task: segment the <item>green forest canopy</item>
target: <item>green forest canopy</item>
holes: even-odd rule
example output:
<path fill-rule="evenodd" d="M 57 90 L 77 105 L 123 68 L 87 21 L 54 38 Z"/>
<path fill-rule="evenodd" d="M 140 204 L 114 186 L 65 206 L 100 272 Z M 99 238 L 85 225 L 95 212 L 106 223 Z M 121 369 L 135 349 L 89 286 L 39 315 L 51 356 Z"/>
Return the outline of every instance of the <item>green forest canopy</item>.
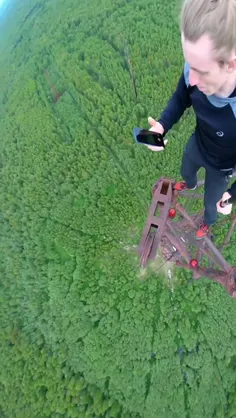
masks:
<path fill-rule="evenodd" d="M 188 274 L 180 270 L 175 272 L 175 284 L 172 292 L 162 270 L 148 272 L 145 280 L 141 280 L 135 248 L 139 242 L 150 202 L 152 185 L 160 175 L 178 178 L 183 147 L 194 127 L 193 113 L 188 111 L 168 135 L 169 143 L 166 151 L 158 155 L 134 143 L 131 132 L 134 126 L 147 126 L 147 116 L 158 117 L 176 86 L 183 64 L 179 35 L 176 2 L 160 0 L 81 0 L 13 1 L 1 21 L 0 66 L 0 179 L 0 416 L 8 418 L 70 418 L 95 417 L 118 418 L 236 418 L 236 305 L 221 286 L 205 279 L 192 283 Z M 131 59 L 136 85 L 136 97 L 127 63 L 127 53 Z M 226 254 L 230 262 L 236 264 L 235 256 L 229 248 Z M 224 234 L 226 226 L 218 230 L 218 234 Z"/>

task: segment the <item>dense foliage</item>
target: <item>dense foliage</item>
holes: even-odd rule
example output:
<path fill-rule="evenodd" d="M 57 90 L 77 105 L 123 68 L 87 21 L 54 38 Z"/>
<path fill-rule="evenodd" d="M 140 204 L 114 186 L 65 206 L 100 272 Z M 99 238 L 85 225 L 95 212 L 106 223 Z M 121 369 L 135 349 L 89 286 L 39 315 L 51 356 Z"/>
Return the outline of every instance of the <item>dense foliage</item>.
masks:
<path fill-rule="evenodd" d="M 178 177 L 183 147 L 194 126 L 193 114 L 189 110 L 169 134 L 169 145 L 165 152 L 158 155 L 133 142 L 132 126 L 147 126 L 147 116 L 158 117 L 174 89 L 182 70 L 183 60 L 180 47 L 176 1 L 152 0 L 80 0 L 14 1 L 1 19 L 0 88 L 1 113 L 0 172 L 0 416 L 8 418 L 60 417 L 153 418 L 236 418 L 236 305 L 220 285 L 204 280 L 193 283 L 184 271 L 174 272 L 174 283 L 170 285 L 162 269 L 155 265 L 142 278 L 135 250 L 140 238 L 151 197 L 151 186 L 159 176 Z M 226 253 L 231 262 L 236 262 L 233 248 Z M 218 236 L 225 233 L 226 225 L 217 230 Z"/>

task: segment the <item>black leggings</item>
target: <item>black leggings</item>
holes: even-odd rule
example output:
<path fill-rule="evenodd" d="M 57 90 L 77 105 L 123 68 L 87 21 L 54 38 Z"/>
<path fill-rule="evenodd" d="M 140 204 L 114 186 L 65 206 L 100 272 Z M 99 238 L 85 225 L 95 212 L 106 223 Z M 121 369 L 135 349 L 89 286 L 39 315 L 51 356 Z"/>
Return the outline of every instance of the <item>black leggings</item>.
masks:
<path fill-rule="evenodd" d="M 181 174 L 186 183 L 189 188 L 193 188 L 197 183 L 197 173 L 200 168 L 204 167 L 206 171 L 205 176 L 205 182 L 204 205 L 205 209 L 204 216 L 204 221 L 207 225 L 211 225 L 216 222 L 218 213 L 217 211 L 216 204 L 221 198 L 223 194 L 226 190 L 228 185 L 229 179 L 232 169 L 226 171 L 222 171 L 213 167 L 206 163 L 199 150 L 196 141 L 195 135 L 192 135 L 186 145 L 182 159 Z"/>

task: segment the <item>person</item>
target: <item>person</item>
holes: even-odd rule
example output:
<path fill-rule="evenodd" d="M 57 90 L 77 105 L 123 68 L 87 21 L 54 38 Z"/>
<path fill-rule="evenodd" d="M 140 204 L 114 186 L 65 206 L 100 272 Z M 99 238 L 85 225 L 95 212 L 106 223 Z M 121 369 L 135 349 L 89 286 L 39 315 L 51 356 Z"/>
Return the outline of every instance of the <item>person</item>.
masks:
<path fill-rule="evenodd" d="M 211 226 L 216 222 L 218 213 L 217 203 L 221 198 L 227 187 L 236 163 L 236 0 L 184 0 L 180 16 L 181 41 L 184 58 L 184 67 L 176 89 L 158 120 L 149 117 L 150 130 L 165 135 L 182 116 L 187 108 L 193 107 L 196 118 L 196 124 L 195 129 L 185 147 L 182 160 L 181 173 L 183 180 L 176 183 L 174 188 L 179 191 L 187 189 L 195 189 L 197 185 L 197 172 L 201 167 L 205 167 L 204 214 L 202 222 L 196 232 L 196 238 L 201 239 L 207 235 Z M 151 146 L 148 146 L 153 152 L 165 149 Z M 165 144 L 169 141 L 165 139 Z"/>

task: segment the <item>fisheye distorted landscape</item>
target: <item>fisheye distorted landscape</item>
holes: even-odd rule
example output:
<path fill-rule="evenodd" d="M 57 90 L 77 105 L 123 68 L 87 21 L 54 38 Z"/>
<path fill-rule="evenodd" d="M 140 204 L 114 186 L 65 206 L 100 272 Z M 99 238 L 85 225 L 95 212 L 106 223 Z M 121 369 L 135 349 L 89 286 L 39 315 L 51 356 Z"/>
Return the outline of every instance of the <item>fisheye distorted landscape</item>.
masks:
<path fill-rule="evenodd" d="M 178 3 L 174 0 L 79 0 L 35 0 L 3 2 L 0 17 L 0 347 L 0 417 L 9 418 L 236 418 L 236 303 L 220 285 L 207 279 L 191 281 L 191 274 L 179 269 L 172 272 L 174 278 L 171 287 L 163 268 L 147 269 L 143 278 L 136 251 L 143 229 L 151 200 L 152 185 L 161 176 L 179 179 L 181 159 L 185 143 L 193 131 L 195 122 L 192 110 L 188 110 L 168 134 L 168 146 L 163 153 L 152 153 L 145 147 L 135 143 L 132 134 L 134 125 L 149 128 L 147 117 L 158 118 L 176 87 L 184 65 L 181 48 L 178 21 Z M 228 247 L 224 254 L 230 263 L 236 264 L 234 247 Z M 227 230 L 227 222 L 215 228 L 216 239 L 220 240 Z"/>

